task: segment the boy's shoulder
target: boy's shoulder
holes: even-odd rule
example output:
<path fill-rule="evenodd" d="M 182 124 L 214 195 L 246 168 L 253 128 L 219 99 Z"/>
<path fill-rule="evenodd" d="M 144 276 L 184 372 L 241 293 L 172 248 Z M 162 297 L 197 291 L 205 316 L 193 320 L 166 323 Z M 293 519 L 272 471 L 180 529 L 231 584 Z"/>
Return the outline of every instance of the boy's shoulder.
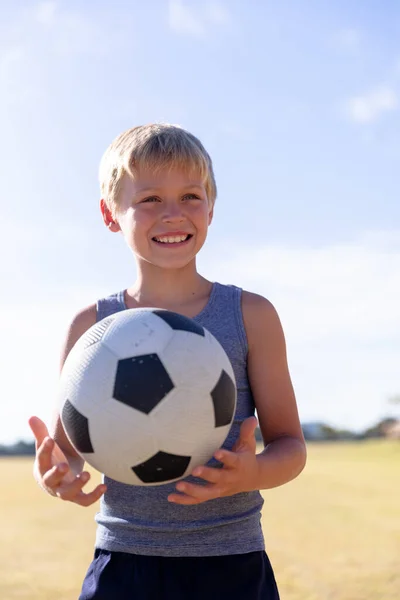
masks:
<path fill-rule="evenodd" d="M 275 335 L 279 335 L 281 328 L 280 320 L 276 309 L 270 300 L 259 294 L 244 290 L 242 292 L 242 309 L 243 319 L 247 335 L 250 343 L 266 336 L 270 338 Z"/>
<path fill-rule="evenodd" d="M 243 310 L 250 313 L 254 311 L 261 313 L 266 315 L 276 313 L 276 310 L 272 302 L 265 297 L 257 293 L 252 292 L 242 289 L 242 306 Z"/>
<path fill-rule="evenodd" d="M 77 311 L 71 320 L 68 326 L 63 345 L 61 355 L 61 364 L 62 366 L 70 351 L 78 340 L 90 327 L 96 323 L 97 315 L 97 307 L 95 302 Z"/>
<path fill-rule="evenodd" d="M 70 328 L 81 332 L 81 335 L 96 322 L 97 308 L 97 303 L 91 303 L 91 304 L 82 308 L 77 311 L 71 320 L 70 324 Z"/>

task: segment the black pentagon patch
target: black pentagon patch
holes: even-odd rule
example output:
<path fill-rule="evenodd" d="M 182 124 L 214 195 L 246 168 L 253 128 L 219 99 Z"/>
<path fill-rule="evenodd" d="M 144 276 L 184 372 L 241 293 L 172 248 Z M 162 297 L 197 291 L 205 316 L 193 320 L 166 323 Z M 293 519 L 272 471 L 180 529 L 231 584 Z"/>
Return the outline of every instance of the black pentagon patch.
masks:
<path fill-rule="evenodd" d="M 114 320 L 114 316 L 110 316 L 103 319 L 91 327 L 83 336 L 82 341 L 83 347 L 85 349 L 101 340 L 105 332 Z"/>
<path fill-rule="evenodd" d="M 160 451 L 145 462 L 133 467 L 131 467 L 133 471 L 143 483 L 164 483 L 173 479 L 177 479 L 183 476 L 190 462 L 190 457 L 171 454 Z"/>
<path fill-rule="evenodd" d="M 215 422 L 215 427 L 224 426 L 230 424 L 235 410 L 236 391 L 236 387 L 230 376 L 222 369 L 221 375 L 215 387 L 211 392 L 211 394 L 214 406 Z"/>
<path fill-rule="evenodd" d="M 165 310 L 156 310 L 151 311 L 165 321 L 172 329 L 181 331 L 185 331 L 197 334 L 204 337 L 205 336 L 204 329 L 199 325 L 191 319 L 187 317 L 174 312 L 169 311 Z"/>
<path fill-rule="evenodd" d="M 90 438 L 88 423 L 88 419 L 77 410 L 69 400 L 66 400 L 62 409 L 62 421 L 68 435 L 72 443 L 78 452 L 87 453 L 92 453 L 94 452 Z"/>
<path fill-rule="evenodd" d="M 142 412 L 148 414 L 174 387 L 173 383 L 157 354 L 147 354 L 119 360 L 118 363 L 113 394 L 114 399 Z"/>

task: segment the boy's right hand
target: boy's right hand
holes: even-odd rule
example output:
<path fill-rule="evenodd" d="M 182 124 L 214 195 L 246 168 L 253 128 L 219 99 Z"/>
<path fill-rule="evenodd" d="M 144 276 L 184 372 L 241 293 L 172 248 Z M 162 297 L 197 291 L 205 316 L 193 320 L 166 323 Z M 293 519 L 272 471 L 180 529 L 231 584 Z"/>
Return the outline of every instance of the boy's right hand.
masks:
<path fill-rule="evenodd" d="M 31 417 L 28 422 L 33 434 L 35 438 L 36 454 L 33 471 L 35 479 L 41 488 L 51 495 L 86 507 L 96 502 L 106 490 L 106 486 L 102 484 L 97 486 L 91 493 L 84 493 L 82 489 L 85 484 L 89 481 L 91 475 L 87 472 L 74 472 L 71 467 L 66 456 L 58 445 L 49 435 L 48 429 L 43 421 L 37 417 Z"/>

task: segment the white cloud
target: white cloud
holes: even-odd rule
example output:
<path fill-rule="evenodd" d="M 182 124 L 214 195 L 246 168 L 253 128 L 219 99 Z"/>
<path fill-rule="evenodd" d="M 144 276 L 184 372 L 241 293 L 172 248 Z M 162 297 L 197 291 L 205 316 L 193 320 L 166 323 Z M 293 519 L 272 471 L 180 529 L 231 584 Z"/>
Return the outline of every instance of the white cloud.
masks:
<path fill-rule="evenodd" d="M 230 15 L 226 8 L 223 5 L 216 2 L 210 2 L 206 7 L 206 19 L 208 19 L 210 23 L 225 25 L 229 24 L 231 20 Z"/>
<path fill-rule="evenodd" d="M 197 37 L 204 37 L 212 26 L 216 26 L 227 25 L 230 21 L 230 17 L 226 8 L 221 4 L 217 2 L 210 2 L 199 8 L 198 4 L 196 8 L 191 4 L 184 0 L 169 0 L 169 25 L 171 29 L 179 33 L 187 35 L 193 35 Z"/>
<path fill-rule="evenodd" d="M 29 66 L 31 58 L 28 48 L 24 42 L 15 41 L 11 43 L 9 47 L 0 52 L 0 84 L 2 91 L 0 102 L 0 107 L 2 107 L 2 112 L 6 113 L 9 106 L 15 107 L 30 101 L 36 100 L 44 96 L 38 81 L 30 74 Z"/>
<path fill-rule="evenodd" d="M 190 34 L 200 37 L 204 36 L 205 30 L 204 23 L 197 19 L 191 8 L 186 7 L 181 0 L 170 0 L 169 5 L 169 22 L 171 29 L 181 33 Z"/>
<path fill-rule="evenodd" d="M 399 105 L 398 94 L 392 87 L 386 86 L 381 86 L 363 95 L 353 97 L 348 100 L 346 104 L 346 112 L 350 119 L 356 122 L 363 123 L 368 123 L 377 120 L 383 113 L 397 110 Z"/>
<path fill-rule="evenodd" d="M 87 56 L 101 57 L 110 52 L 118 52 L 130 41 L 114 29 L 106 32 L 103 24 L 83 12 L 49 0 L 27 8 L 19 13 L 15 20 L 4 24 L 4 33 L 0 47 L 0 85 L 2 89 L 0 100 L 0 112 L 4 114 L 16 107 L 32 105 L 46 97 L 47 90 L 52 81 L 48 79 L 48 73 L 56 65 L 61 68 L 60 61 L 74 60 L 78 57 Z"/>
<path fill-rule="evenodd" d="M 66 56 L 86 54 L 98 56 L 104 54 L 105 49 L 109 47 L 110 35 L 105 35 L 105 32 L 96 20 L 81 12 L 71 9 L 65 9 L 61 10 L 55 2 L 48 1 L 40 3 L 32 13 L 29 20 L 36 24 L 36 35 L 45 37 L 48 51 L 50 44 L 51 51 L 57 55 Z"/>
<path fill-rule="evenodd" d="M 2 41 L 2 61 L 20 62 L 23 57 L 27 66 L 26 75 L 34 63 L 41 63 L 45 64 L 56 56 L 63 55 L 88 54 L 101 55 L 105 50 L 113 46 L 116 36 L 104 31 L 103 26 L 82 11 L 60 7 L 57 2 L 49 0 L 23 10 L 14 21 L 8 23 Z"/>
<path fill-rule="evenodd" d="M 67 244 L 73 239 L 75 244 L 82 248 L 89 244 L 87 231 L 82 224 L 71 221 L 64 222 L 51 226 L 45 222 L 36 223 L 24 221 L 25 220 L 9 217 L 5 217 L 4 222 L 4 233 L 0 238 L 0 254 L 5 255 L 10 247 L 14 248 L 13 258 L 15 262 L 18 252 L 28 249 L 31 251 L 40 247 L 49 249 L 53 246 L 59 244 Z"/>
<path fill-rule="evenodd" d="M 345 244 L 327 245 L 316 248 L 304 247 L 260 246 L 235 249 L 235 244 L 229 250 L 229 258 L 221 260 L 227 255 L 226 247 L 209 254 L 205 252 L 199 263 L 209 278 L 220 280 L 223 273 L 223 282 L 237 284 L 266 296 L 276 307 L 281 318 L 287 339 L 289 361 L 302 419 L 322 419 L 339 426 L 361 429 L 392 412 L 385 399 L 400 390 L 400 247 L 400 231 L 387 232 L 370 232 L 358 239 Z"/>
<path fill-rule="evenodd" d="M 335 48 L 341 51 L 345 51 L 345 52 L 358 50 L 360 46 L 362 39 L 362 34 L 360 30 L 354 27 L 346 27 L 341 29 L 334 34 L 332 38 L 332 43 Z"/>
<path fill-rule="evenodd" d="M 353 242 L 347 244 L 324 246 L 319 248 L 297 247 L 261 246 L 242 248 L 237 252 L 231 249 L 227 260 L 214 260 L 215 268 L 209 255 L 206 267 L 213 277 L 218 277 L 218 273 L 223 273 L 226 280 L 236 280 L 239 273 L 243 284 L 275 300 L 286 321 L 290 338 L 296 343 L 318 342 L 329 337 L 352 339 L 369 343 L 390 338 L 394 335 L 400 337 L 400 232 L 372 232 Z M 221 250 L 221 256 L 226 256 L 226 251 Z"/>
<path fill-rule="evenodd" d="M 15 44 L 5 49 L 0 56 L 0 76 L 4 78 L 9 77 L 15 66 L 19 62 L 25 57 L 25 50 L 23 46 Z"/>
<path fill-rule="evenodd" d="M 50 1 L 45 1 L 41 2 L 35 7 L 34 12 L 34 17 L 36 21 L 42 24 L 47 25 L 52 25 L 55 21 L 56 11 L 57 7 L 57 3 L 54 1 L 48 0 Z"/>
<path fill-rule="evenodd" d="M 346 244 L 325 245 L 318 248 L 263 245 L 248 247 L 226 239 L 225 245 L 219 249 L 212 245 L 203 250 L 199 258 L 199 268 L 207 277 L 227 283 L 234 283 L 268 297 L 277 308 L 286 334 L 289 362 L 302 420 L 320 418 L 337 425 L 361 428 L 392 411 L 385 399 L 400 392 L 400 231 L 372 232 Z M 91 287 L 77 276 L 75 281 L 56 282 L 57 287 L 47 289 L 44 282 L 38 282 L 37 292 L 28 303 L 23 299 L 2 297 L 0 307 L 3 318 L 0 323 L 2 378 L 2 392 L 7 401 L 0 406 L 0 441 L 30 434 L 25 421 L 33 412 L 47 419 L 55 402 L 59 351 L 65 328 L 75 311 L 107 293 L 103 284 Z"/>
<path fill-rule="evenodd" d="M 2 368 L 3 404 L 0 408 L 0 444 L 11 442 L 18 438 L 30 438 L 31 433 L 27 423 L 28 418 L 35 413 L 49 423 L 57 400 L 58 375 L 61 344 L 72 316 L 80 308 L 88 304 L 98 297 L 100 289 L 90 290 L 84 285 L 70 290 L 66 289 L 56 297 L 46 293 L 44 289 L 41 297 L 21 305 L 2 302 L 1 307 L 3 317 L 0 327 L 2 342 L 0 349 L 0 360 Z"/>

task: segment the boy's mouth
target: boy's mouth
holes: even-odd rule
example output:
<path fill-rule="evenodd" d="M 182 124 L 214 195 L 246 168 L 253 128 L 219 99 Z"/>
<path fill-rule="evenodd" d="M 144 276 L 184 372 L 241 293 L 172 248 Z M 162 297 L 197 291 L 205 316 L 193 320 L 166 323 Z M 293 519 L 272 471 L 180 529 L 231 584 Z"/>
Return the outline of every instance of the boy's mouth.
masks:
<path fill-rule="evenodd" d="M 179 244 L 187 241 L 193 236 L 190 234 L 175 234 L 171 235 L 165 235 L 155 236 L 151 239 L 154 241 L 161 244 Z"/>

